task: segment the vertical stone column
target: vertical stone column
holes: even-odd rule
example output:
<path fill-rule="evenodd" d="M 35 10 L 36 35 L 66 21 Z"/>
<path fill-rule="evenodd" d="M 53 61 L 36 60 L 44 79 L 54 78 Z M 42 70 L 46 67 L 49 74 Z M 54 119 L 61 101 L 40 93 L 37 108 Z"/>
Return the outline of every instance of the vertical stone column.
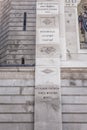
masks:
<path fill-rule="evenodd" d="M 66 0 L 65 5 L 65 17 L 66 31 L 66 40 L 67 46 L 66 44 L 67 48 L 67 53 L 69 57 L 70 61 L 73 57 L 73 55 L 76 59 L 77 55 L 76 54 L 78 53 L 78 49 L 80 49 L 79 46 L 80 48 L 79 41 L 79 34 L 78 23 L 78 19 L 77 4 L 81 1 L 77 0 Z"/>
<path fill-rule="evenodd" d="M 35 117 L 34 124 L 35 122 L 34 129 L 35 130 L 62 130 L 61 110 L 61 104 L 60 85 L 60 60 L 59 35 L 59 1 L 57 0 L 50 0 L 52 1 L 46 0 L 37 0 L 37 14 L 36 19 L 37 17 L 36 33 L 37 37 L 36 38 L 36 59 L 35 78 Z"/>
<path fill-rule="evenodd" d="M 65 11 L 64 7 L 65 3 L 65 0 L 60 0 L 59 13 L 60 11 L 59 16 L 59 31 L 60 43 L 60 47 L 61 53 L 60 51 L 61 56 L 61 60 L 64 61 L 66 60 L 66 41 L 65 28 Z"/>

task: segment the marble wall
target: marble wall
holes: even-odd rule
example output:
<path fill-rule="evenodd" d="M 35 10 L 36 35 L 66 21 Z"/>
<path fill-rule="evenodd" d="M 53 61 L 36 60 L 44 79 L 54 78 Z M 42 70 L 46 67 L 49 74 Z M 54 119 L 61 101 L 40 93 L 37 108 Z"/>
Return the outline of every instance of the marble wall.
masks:
<path fill-rule="evenodd" d="M 17 65 L 17 64 L 22 65 L 20 64 L 34 65 L 35 63 L 35 48 L 36 26 L 36 1 L 34 0 L 32 0 L 32 2 L 29 0 L 24 0 L 26 1 L 20 0 L 22 1 L 17 0 L 13 0 L 7 1 L 9 0 L 4 0 L 2 1 L 1 12 L 1 23 L 0 46 L 0 62 L 1 64 L 14 65 L 12 64 Z"/>

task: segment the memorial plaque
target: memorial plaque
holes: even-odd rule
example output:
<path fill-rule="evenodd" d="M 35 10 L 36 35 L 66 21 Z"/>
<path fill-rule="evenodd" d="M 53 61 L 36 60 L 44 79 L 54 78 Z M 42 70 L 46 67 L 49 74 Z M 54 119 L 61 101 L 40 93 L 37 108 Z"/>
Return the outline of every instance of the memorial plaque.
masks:
<path fill-rule="evenodd" d="M 46 86 L 44 87 L 41 86 L 40 88 L 40 86 L 36 88 L 38 90 L 36 94 L 39 98 L 40 97 L 41 100 L 45 100 L 45 99 L 49 100 L 53 98 L 57 98 L 59 93 L 58 94 L 59 90 L 57 87 L 49 86 L 51 87 L 48 86 L 47 88 Z"/>
<path fill-rule="evenodd" d="M 39 29 L 39 43 L 41 44 L 45 43 L 43 44 L 49 44 L 47 43 L 51 44 L 52 42 L 52 44 L 58 42 L 59 42 L 59 37 L 58 36 L 59 34 L 58 29 Z"/>
<path fill-rule="evenodd" d="M 38 2 L 37 5 L 38 14 L 42 14 L 40 15 L 47 14 L 52 14 L 50 15 L 54 14 L 58 14 L 58 2 Z"/>

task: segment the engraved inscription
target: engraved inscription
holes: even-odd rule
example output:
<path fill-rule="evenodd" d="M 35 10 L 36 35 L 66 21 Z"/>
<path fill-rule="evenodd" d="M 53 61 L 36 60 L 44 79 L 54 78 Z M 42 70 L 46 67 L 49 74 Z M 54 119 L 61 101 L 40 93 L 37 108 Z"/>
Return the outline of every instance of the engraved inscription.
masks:
<path fill-rule="evenodd" d="M 47 100 L 48 99 L 57 98 L 59 93 L 59 88 L 55 87 L 48 87 L 50 88 L 46 87 L 38 87 L 40 88 L 35 88 L 37 91 L 37 96 L 41 97 L 41 99 L 46 99 Z"/>
<path fill-rule="evenodd" d="M 58 14 L 58 2 L 38 2 L 37 6 L 38 14 Z"/>
<path fill-rule="evenodd" d="M 39 42 L 42 43 L 46 44 L 47 43 L 53 43 L 51 44 L 58 42 L 59 40 L 58 36 L 57 38 L 58 34 L 59 34 L 57 29 L 40 29 L 39 32 L 39 38 L 40 38 Z"/>

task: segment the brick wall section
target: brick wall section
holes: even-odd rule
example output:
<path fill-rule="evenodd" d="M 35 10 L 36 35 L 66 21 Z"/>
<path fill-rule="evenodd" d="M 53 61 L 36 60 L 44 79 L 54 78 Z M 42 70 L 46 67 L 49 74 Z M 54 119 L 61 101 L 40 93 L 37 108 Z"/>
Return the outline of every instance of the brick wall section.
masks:
<path fill-rule="evenodd" d="M 62 69 L 62 82 L 61 80 L 62 86 L 62 108 L 63 124 L 63 130 L 86 130 L 87 128 L 87 68 L 83 69 L 79 68 L 81 69 L 72 69 L 68 68 L 66 69 Z"/>
<path fill-rule="evenodd" d="M 33 130 L 34 124 L 33 125 L 34 121 L 34 68 L 4 68 L 0 69 L 0 130 Z"/>
<path fill-rule="evenodd" d="M 36 0 L 17 0 L 12 0 L 8 1 L 8 0 L 4 0 L 3 3 L 2 7 L 4 11 L 4 13 L 2 12 L 2 25 L 4 21 L 4 23 L 8 29 L 6 31 L 5 27 L 2 26 L 3 31 L 1 33 L 2 42 L 1 43 L 1 63 L 4 64 L 22 64 L 22 58 L 26 59 L 25 60 L 25 64 L 32 65 L 36 64 L 35 63 L 35 40 L 36 30 L 35 32 L 36 26 Z M 26 30 L 23 30 L 24 26 L 24 13 L 26 13 Z M 5 7 L 4 3 L 9 5 Z M 6 14 L 7 18 L 3 18 L 6 17 L 3 15 Z M 7 3 L 5 2 L 7 1 Z M 2 36 L 3 34 L 3 38 Z"/>

